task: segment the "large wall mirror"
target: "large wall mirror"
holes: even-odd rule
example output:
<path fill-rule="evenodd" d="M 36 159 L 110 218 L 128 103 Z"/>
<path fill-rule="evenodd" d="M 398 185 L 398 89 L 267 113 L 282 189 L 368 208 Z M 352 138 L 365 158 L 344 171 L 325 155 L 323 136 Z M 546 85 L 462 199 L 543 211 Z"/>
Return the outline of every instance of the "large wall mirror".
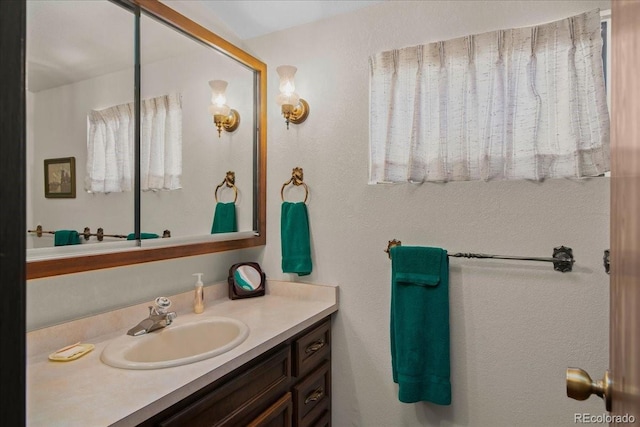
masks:
<path fill-rule="evenodd" d="M 27 279 L 259 246 L 265 244 L 266 122 L 266 64 L 155 0 L 27 1 Z M 231 132 L 223 130 L 219 136 L 209 110 L 213 98 L 209 82 L 215 80 L 227 81 L 226 104 L 238 113 L 241 125 Z M 235 209 L 235 227 L 214 232 L 213 222 L 218 203 Z M 229 186 L 228 173 L 233 172 L 233 187 Z M 129 143 L 122 145 L 120 136 Z"/>

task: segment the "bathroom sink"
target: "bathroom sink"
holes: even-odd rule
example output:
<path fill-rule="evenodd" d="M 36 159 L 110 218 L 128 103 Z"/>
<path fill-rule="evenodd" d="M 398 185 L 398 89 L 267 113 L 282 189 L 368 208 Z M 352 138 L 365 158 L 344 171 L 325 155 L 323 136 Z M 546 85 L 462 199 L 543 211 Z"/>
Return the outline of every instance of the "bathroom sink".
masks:
<path fill-rule="evenodd" d="M 226 352 L 236 347 L 246 339 L 249 333 L 249 329 L 244 323 L 234 319 L 222 317 L 209 317 L 180 323 L 178 319 L 169 326 L 141 336 L 134 336 L 124 335 L 115 339 L 106 346 L 101 355 L 101 360 L 106 364 L 114 367 L 128 369 L 156 369 L 183 365 L 210 358 Z"/>

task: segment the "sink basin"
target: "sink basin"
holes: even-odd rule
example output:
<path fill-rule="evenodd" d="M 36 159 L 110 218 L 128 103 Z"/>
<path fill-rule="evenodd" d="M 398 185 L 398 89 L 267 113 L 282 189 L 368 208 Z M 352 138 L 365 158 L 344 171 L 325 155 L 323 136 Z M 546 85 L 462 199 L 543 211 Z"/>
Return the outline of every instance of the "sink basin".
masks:
<path fill-rule="evenodd" d="M 114 367 L 128 369 L 156 369 L 183 365 L 210 358 L 226 352 L 234 348 L 243 342 L 249 334 L 249 328 L 242 322 L 235 319 L 220 317 L 209 317 L 180 323 L 180 318 L 176 319 L 170 326 L 141 336 L 135 336 L 124 335 L 115 339 L 106 346 L 101 355 L 101 360 L 106 364 Z"/>

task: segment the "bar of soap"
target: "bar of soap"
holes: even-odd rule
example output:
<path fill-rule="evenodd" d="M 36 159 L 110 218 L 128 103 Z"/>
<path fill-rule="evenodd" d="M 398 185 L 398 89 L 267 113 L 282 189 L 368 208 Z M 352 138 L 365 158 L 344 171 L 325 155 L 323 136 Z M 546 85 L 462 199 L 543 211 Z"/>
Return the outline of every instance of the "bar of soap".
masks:
<path fill-rule="evenodd" d="M 53 361 L 68 361 L 75 360 L 93 350 L 96 347 L 92 344 L 76 344 L 70 347 L 66 347 L 60 350 L 49 355 L 49 359 Z"/>

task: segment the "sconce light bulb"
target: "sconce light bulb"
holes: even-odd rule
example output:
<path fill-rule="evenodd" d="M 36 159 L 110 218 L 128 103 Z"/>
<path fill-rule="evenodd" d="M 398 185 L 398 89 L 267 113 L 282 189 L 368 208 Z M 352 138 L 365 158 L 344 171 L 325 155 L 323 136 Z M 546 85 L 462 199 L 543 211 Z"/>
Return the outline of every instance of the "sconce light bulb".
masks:
<path fill-rule="evenodd" d="M 219 94 L 212 96 L 212 103 L 220 107 L 226 104 L 226 98 L 224 94 L 219 93 Z"/>
<path fill-rule="evenodd" d="M 295 89 L 295 86 L 293 82 L 291 81 L 287 81 L 283 86 L 282 90 L 281 91 L 285 96 L 289 96 L 294 93 Z"/>

